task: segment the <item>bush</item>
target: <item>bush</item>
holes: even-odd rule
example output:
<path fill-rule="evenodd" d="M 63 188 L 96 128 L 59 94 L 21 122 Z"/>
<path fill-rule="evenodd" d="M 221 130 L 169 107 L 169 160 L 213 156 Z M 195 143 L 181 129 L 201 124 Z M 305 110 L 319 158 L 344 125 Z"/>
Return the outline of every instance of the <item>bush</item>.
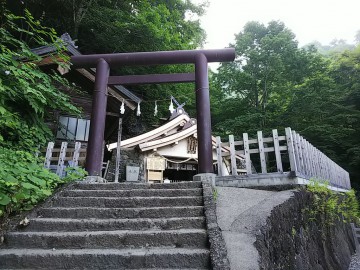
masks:
<path fill-rule="evenodd" d="M 354 190 L 353 189 L 347 192 L 334 192 L 328 188 L 328 183 L 323 181 L 313 180 L 312 178 L 310 185 L 307 186 L 307 190 L 311 192 L 313 196 L 313 204 L 309 207 L 308 211 L 310 215 L 310 220 L 317 221 L 322 220 L 324 225 L 329 226 L 333 225 L 336 220 L 342 220 L 345 222 L 358 222 L 360 216 L 359 211 L 359 204 Z"/>
<path fill-rule="evenodd" d="M 55 174 L 44 168 L 42 164 L 29 152 L 13 150 L 6 148 L 0 147 L 0 162 L 1 166 L 0 177 L 0 216 L 6 216 L 13 212 L 17 212 L 23 210 L 28 210 L 47 197 L 52 194 L 55 188 L 59 185 L 73 180 L 82 178 L 85 174 L 80 170 L 75 170 L 67 175 L 65 178 L 61 179 Z"/>

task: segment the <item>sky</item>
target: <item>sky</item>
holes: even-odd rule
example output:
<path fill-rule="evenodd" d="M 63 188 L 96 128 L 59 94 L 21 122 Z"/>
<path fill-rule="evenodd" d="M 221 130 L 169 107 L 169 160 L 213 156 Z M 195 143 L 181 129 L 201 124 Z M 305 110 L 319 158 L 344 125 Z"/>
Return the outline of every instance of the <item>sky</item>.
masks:
<path fill-rule="evenodd" d="M 207 33 L 207 42 L 204 46 L 205 49 L 218 49 L 226 47 L 234 40 L 234 34 L 242 31 L 244 25 L 249 21 L 258 21 L 266 24 L 272 20 L 281 20 L 295 34 L 300 46 L 302 46 L 316 40 L 325 45 L 329 44 L 333 39 L 344 39 L 350 44 L 354 43 L 354 38 L 357 31 L 360 30 L 360 0 L 285 0 L 207 0 L 210 4 L 205 15 L 200 18 L 201 24 Z M 194 3 L 204 2 L 201 0 L 193 0 Z"/>

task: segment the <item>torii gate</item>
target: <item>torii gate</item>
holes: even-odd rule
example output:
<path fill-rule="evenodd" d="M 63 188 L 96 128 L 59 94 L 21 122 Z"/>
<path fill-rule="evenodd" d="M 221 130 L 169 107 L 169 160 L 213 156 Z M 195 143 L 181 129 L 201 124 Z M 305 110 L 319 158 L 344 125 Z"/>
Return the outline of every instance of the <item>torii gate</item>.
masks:
<path fill-rule="evenodd" d="M 100 175 L 102 164 L 102 148 L 104 136 L 107 99 L 107 85 L 117 85 L 171 83 L 195 82 L 197 115 L 198 151 L 198 163 L 199 173 L 213 173 L 211 126 L 210 104 L 208 74 L 208 62 L 224 62 L 233 61 L 235 57 L 235 48 L 228 48 L 216 50 L 194 50 L 172 51 L 143 52 L 107 54 L 84 55 L 72 56 L 71 61 L 75 68 L 92 68 L 96 67 L 95 82 L 92 107 L 91 121 L 86 162 L 86 169 L 90 176 Z M 195 64 L 195 73 L 163 74 L 136 75 L 126 76 L 110 76 L 110 67 L 122 66 L 145 65 L 166 65 L 169 64 Z"/>

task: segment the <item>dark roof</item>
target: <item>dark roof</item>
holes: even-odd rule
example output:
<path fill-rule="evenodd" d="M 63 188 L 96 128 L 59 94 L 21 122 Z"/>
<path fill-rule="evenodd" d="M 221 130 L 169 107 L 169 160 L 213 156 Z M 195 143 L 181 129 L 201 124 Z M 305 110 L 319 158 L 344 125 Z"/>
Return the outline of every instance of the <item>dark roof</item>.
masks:
<path fill-rule="evenodd" d="M 77 50 L 77 46 L 76 46 L 74 41 L 73 41 L 68 33 L 66 33 L 61 36 L 61 40 L 64 42 L 68 52 L 72 55 L 83 55 Z M 124 96 L 132 101 L 136 103 L 141 102 L 141 99 L 135 95 L 130 91 L 121 85 L 117 85 L 115 86 L 111 86 L 112 88 L 117 90 L 118 91 Z M 31 51 L 36 54 L 40 56 L 49 54 L 57 51 L 57 47 L 53 45 L 46 45 L 48 46 L 44 46 L 32 49 Z M 94 73 L 96 72 L 96 68 L 91 68 L 90 70 Z"/>

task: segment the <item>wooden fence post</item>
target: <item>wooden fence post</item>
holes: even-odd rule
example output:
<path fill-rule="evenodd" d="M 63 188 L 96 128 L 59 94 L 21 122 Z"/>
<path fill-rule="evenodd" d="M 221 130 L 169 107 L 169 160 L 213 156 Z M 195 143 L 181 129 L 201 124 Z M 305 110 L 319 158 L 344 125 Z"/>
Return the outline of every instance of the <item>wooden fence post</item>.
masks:
<path fill-rule="evenodd" d="M 281 173 L 283 173 L 283 168 L 282 164 L 280 148 L 279 143 L 278 133 L 277 129 L 273 129 L 272 131 L 273 139 L 274 148 L 276 161 L 277 167 L 277 171 Z"/>
<path fill-rule="evenodd" d="M 265 154 L 264 150 L 263 137 L 262 131 L 258 131 L 257 133 L 258 141 L 258 146 L 260 158 L 261 168 L 262 173 L 267 173 L 266 162 Z"/>
<path fill-rule="evenodd" d="M 232 175 L 238 175 L 237 170 L 236 159 L 235 154 L 234 137 L 233 135 L 229 135 L 229 143 L 230 149 L 231 165 Z"/>
<path fill-rule="evenodd" d="M 285 129 L 287 144 L 289 159 L 291 171 L 295 172 L 296 173 L 298 172 L 297 163 L 295 155 L 294 145 L 292 133 L 291 128 L 287 127 L 289 128 L 285 128 Z"/>
<path fill-rule="evenodd" d="M 312 160 L 312 154 L 310 146 L 307 140 L 305 139 L 304 138 L 305 150 L 307 154 L 306 156 L 307 158 L 307 165 L 309 169 L 310 175 L 310 177 L 313 177 L 314 174 Z"/>
<path fill-rule="evenodd" d="M 122 118 L 119 118 L 118 129 L 117 147 L 116 158 L 115 175 L 114 183 L 115 182 L 117 183 L 119 180 L 119 176 L 121 157 L 121 152 L 120 154 L 121 149 L 121 145 L 122 127 Z"/>
<path fill-rule="evenodd" d="M 218 172 L 218 176 L 223 176 L 224 174 L 222 170 L 222 158 L 221 141 L 221 137 L 217 136 L 216 139 L 216 146 L 217 156 Z"/>
<path fill-rule="evenodd" d="M 293 129 L 292 133 L 293 135 L 293 139 L 295 143 L 295 156 L 297 160 L 297 162 L 298 172 L 302 174 L 303 176 L 304 172 L 304 169 L 302 155 L 301 151 L 300 142 L 299 134 L 297 134 Z"/>
<path fill-rule="evenodd" d="M 49 142 L 48 144 L 45 158 L 44 167 L 48 169 L 50 168 L 51 159 L 52 155 L 52 153 L 54 146 L 54 142 Z"/>
<path fill-rule="evenodd" d="M 59 156 L 59 160 L 58 162 L 56 174 L 61 177 L 62 177 L 64 166 L 64 161 L 66 153 L 67 146 L 67 142 L 62 142 L 61 147 L 60 153 Z"/>
<path fill-rule="evenodd" d="M 243 134 L 244 152 L 246 164 L 246 170 L 248 175 L 252 174 L 252 169 L 251 164 L 249 144 L 248 134 L 247 133 L 243 133 Z"/>
<path fill-rule="evenodd" d="M 301 135 L 300 138 L 300 145 L 302 156 L 304 168 L 304 175 L 308 177 L 311 176 L 310 165 L 309 167 L 308 158 L 308 152 L 306 148 L 306 145 L 305 140 Z"/>
<path fill-rule="evenodd" d="M 81 146 L 81 142 L 76 142 L 75 145 L 73 156 L 71 167 L 77 167 L 78 165 L 78 161 L 80 153 Z"/>

